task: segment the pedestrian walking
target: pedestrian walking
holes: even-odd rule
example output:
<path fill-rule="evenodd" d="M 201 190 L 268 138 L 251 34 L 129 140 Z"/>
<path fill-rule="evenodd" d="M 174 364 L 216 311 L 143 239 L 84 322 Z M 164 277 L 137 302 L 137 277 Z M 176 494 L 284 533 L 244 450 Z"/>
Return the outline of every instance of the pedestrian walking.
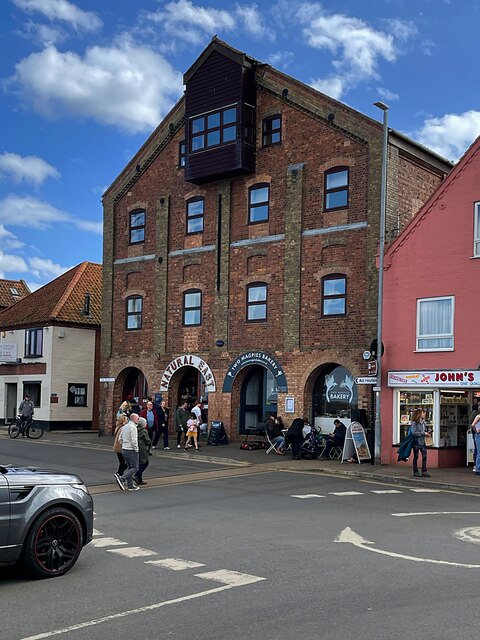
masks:
<path fill-rule="evenodd" d="M 122 445 L 120 441 L 120 434 L 123 427 L 128 421 L 128 417 L 124 414 L 122 414 L 117 417 L 116 422 L 114 433 L 114 442 L 113 449 L 116 454 L 118 461 L 118 468 L 117 473 L 120 477 L 127 468 L 127 464 L 123 456 L 122 451 Z"/>
<path fill-rule="evenodd" d="M 119 438 L 122 448 L 121 452 L 127 464 L 127 468 L 122 475 L 114 474 L 117 482 L 122 492 L 126 489 L 130 491 L 134 491 L 139 489 L 138 485 L 134 484 L 133 479 L 138 470 L 139 463 L 138 448 L 138 436 L 137 425 L 139 418 L 138 414 L 132 413 L 128 422 L 122 428 Z"/>
<path fill-rule="evenodd" d="M 192 439 L 196 450 L 199 451 L 198 442 L 198 434 L 199 422 L 196 414 L 192 411 L 188 420 L 187 421 L 187 429 L 185 447 L 185 451 L 191 446 L 188 442 Z"/>
<path fill-rule="evenodd" d="M 431 433 L 426 429 L 425 420 L 426 413 L 423 409 L 418 409 L 413 412 L 410 428 L 413 438 L 413 474 L 416 478 L 420 476 L 418 469 L 418 459 L 420 452 L 422 456 L 422 477 L 431 477 L 427 470 L 427 450 L 425 442 L 425 436 Z"/>
<path fill-rule="evenodd" d="M 474 441 L 476 448 L 476 456 L 474 465 L 475 471 L 475 475 L 480 475 L 480 412 L 474 419 L 471 426 L 472 428 L 472 433 Z"/>
<path fill-rule="evenodd" d="M 151 442 L 147 428 L 147 420 L 143 417 L 139 417 L 137 425 L 138 447 L 139 465 L 138 470 L 135 475 L 135 481 L 140 485 L 144 485 L 148 484 L 143 480 L 143 474 L 149 464 L 149 459 Z"/>
<path fill-rule="evenodd" d="M 300 455 L 301 445 L 304 439 L 303 436 L 303 429 L 306 424 L 308 424 L 308 418 L 295 418 L 290 426 L 287 431 L 285 439 L 285 443 L 287 446 L 291 444 L 292 456 L 294 460 L 299 460 L 301 459 Z"/>
<path fill-rule="evenodd" d="M 158 442 L 161 435 L 163 435 L 163 446 L 164 450 L 170 450 L 168 436 L 169 409 L 166 405 L 166 401 L 163 399 L 157 409 L 157 417 L 158 431 L 154 433 L 154 438 L 152 444 L 152 448 L 156 448 Z"/>
<path fill-rule="evenodd" d="M 475 397 L 475 401 L 472 406 L 472 410 L 470 414 L 469 422 L 472 427 L 472 435 L 474 447 L 474 458 L 473 456 L 474 461 L 473 472 L 476 474 L 477 470 L 476 459 L 477 461 L 478 450 L 475 435 L 475 431 L 473 427 L 473 423 L 476 417 L 480 414 L 479 405 L 479 399 Z M 479 471 L 480 473 L 480 468 Z"/>
<path fill-rule="evenodd" d="M 147 428 L 149 439 L 153 441 L 158 430 L 158 426 L 157 413 L 154 409 L 153 401 L 149 400 L 146 404 L 146 408 L 139 413 L 140 417 L 145 419 L 147 424 Z M 158 435 L 156 438 L 158 442 Z"/>
<path fill-rule="evenodd" d="M 187 422 L 189 418 L 188 403 L 187 401 L 183 401 L 181 405 L 177 409 L 175 415 L 175 428 L 177 435 L 177 448 L 181 448 L 181 444 L 182 432 L 184 437 L 184 447 L 186 443 Z"/>

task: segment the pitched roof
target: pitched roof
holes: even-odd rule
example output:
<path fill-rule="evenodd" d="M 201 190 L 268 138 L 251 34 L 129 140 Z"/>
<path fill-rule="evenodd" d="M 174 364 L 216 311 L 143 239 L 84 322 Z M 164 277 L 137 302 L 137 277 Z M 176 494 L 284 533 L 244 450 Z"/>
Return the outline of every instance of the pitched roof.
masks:
<path fill-rule="evenodd" d="M 18 301 L 31 293 L 28 286 L 24 280 L 10 280 L 0 279 L 0 307 L 1 309 L 9 307 Z"/>
<path fill-rule="evenodd" d="M 83 262 L 13 305 L 0 313 L 0 328 L 5 329 L 16 327 L 22 327 L 55 322 L 79 325 L 95 326 L 101 324 L 102 290 L 102 265 L 94 263 Z M 86 292 L 90 294 L 90 314 L 86 316 L 83 312 Z"/>

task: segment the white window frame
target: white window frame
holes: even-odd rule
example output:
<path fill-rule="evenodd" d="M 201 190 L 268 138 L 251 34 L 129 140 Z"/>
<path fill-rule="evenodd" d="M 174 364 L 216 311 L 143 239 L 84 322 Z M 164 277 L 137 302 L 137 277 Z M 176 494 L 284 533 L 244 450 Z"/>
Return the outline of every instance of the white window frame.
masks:
<path fill-rule="evenodd" d="M 455 305 L 455 300 L 454 296 L 441 296 L 436 297 L 417 299 L 416 337 L 416 351 L 421 352 L 454 351 L 454 327 Z M 451 333 L 441 334 L 429 334 L 419 335 L 420 319 L 421 302 L 439 301 L 443 300 L 452 300 L 451 323 Z M 419 348 L 419 341 L 429 339 L 437 339 L 452 338 L 452 347 L 439 347 Z"/>
<path fill-rule="evenodd" d="M 476 202 L 474 205 L 474 241 L 473 250 L 474 248 L 473 255 L 475 257 L 480 257 L 480 202 Z"/>

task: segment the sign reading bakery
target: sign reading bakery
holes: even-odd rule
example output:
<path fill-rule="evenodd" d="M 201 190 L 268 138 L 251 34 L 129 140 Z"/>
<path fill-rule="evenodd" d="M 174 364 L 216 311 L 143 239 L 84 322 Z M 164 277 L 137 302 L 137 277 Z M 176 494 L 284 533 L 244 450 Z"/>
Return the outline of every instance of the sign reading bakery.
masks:
<path fill-rule="evenodd" d="M 160 392 L 166 392 L 168 391 L 171 379 L 178 369 L 188 366 L 196 368 L 202 375 L 205 381 L 207 392 L 216 392 L 216 385 L 214 376 L 208 364 L 204 360 L 197 356 L 190 354 L 186 354 L 172 360 L 165 370 L 162 376 L 160 386 Z"/>
<path fill-rule="evenodd" d="M 419 387 L 475 387 L 480 388 L 480 370 L 439 370 L 435 371 L 403 371 L 399 372 L 395 371 L 388 372 L 388 387 L 394 387 L 416 386 Z"/>

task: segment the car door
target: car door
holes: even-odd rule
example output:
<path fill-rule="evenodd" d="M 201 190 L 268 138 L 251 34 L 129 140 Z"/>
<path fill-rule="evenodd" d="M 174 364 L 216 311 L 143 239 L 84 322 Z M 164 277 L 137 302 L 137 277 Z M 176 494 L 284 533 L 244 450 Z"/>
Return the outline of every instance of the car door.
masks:
<path fill-rule="evenodd" d="M 5 551 L 4 547 L 7 547 L 9 543 L 10 517 L 10 505 L 9 488 L 5 477 L 0 468 L 0 559 L 5 555 Z"/>

